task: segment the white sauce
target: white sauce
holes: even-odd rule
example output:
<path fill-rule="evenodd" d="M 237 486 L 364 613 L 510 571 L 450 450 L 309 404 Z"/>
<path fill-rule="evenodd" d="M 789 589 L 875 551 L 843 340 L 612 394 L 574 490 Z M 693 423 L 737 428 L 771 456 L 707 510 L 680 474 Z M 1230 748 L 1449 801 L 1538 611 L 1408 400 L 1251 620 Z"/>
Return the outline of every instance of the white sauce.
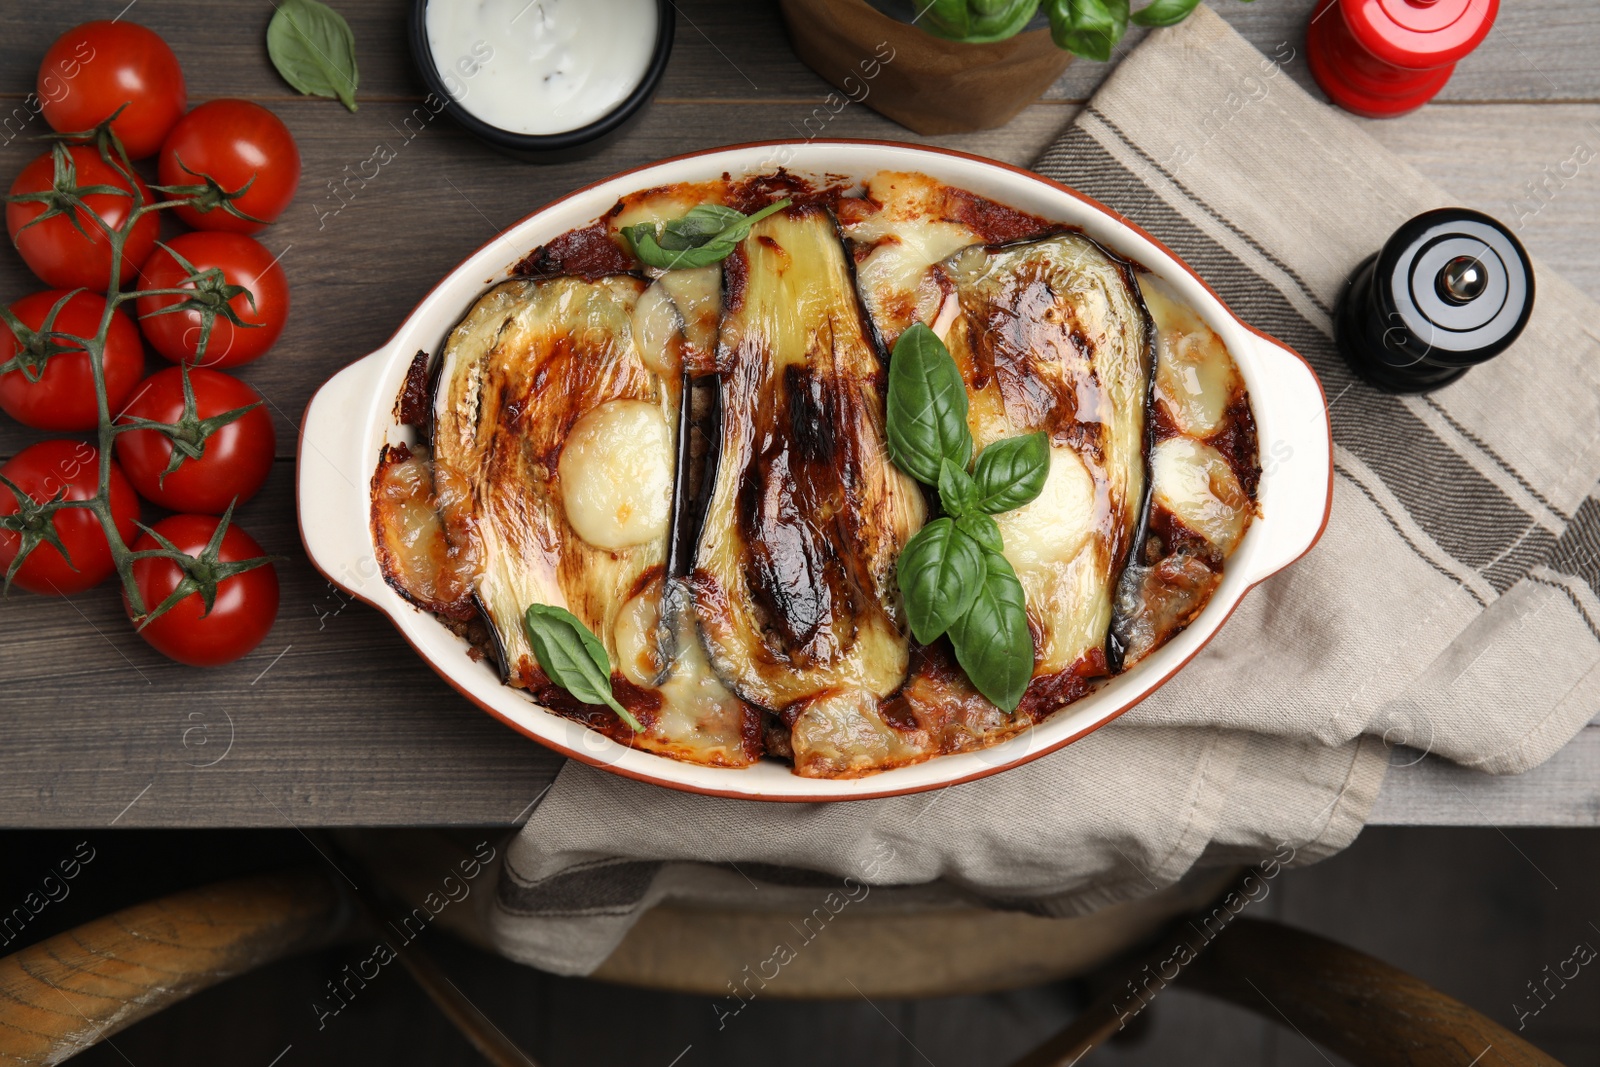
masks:
<path fill-rule="evenodd" d="M 658 18 L 655 0 L 435 0 L 426 6 L 425 23 L 432 56 L 451 96 L 468 111 L 489 124 L 514 133 L 536 135 L 571 131 L 595 122 L 617 108 L 641 82 L 654 52 Z"/>

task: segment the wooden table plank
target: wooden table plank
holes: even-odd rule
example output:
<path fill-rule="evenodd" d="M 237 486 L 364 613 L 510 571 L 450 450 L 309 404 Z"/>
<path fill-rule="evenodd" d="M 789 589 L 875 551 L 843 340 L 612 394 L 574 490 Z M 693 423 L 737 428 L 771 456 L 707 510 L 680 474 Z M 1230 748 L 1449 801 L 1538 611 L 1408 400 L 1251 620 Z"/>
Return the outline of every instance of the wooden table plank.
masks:
<path fill-rule="evenodd" d="M 735 0 L 682 0 L 675 58 L 647 121 L 592 160 L 534 168 L 495 156 L 444 119 L 406 124 L 422 94 L 406 53 L 402 4 L 380 0 L 339 0 L 356 33 L 363 70 L 360 111 L 291 95 L 266 62 L 261 42 L 269 9 L 243 8 L 218 22 L 197 0 L 144 0 L 130 17 L 163 31 L 183 59 L 194 100 L 244 94 L 271 104 L 296 133 L 306 162 L 298 200 L 263 240 L 283 258 L 294 291 L 290 326 L 274 352 L 242 373 L 270 399 L 278 429 L 280 462 L 267 489 L 239 518 L 270 550 L 285 554 L 283 612 L 262 650 L 237 665 L 203 673 L 164 662 L 129 631 L 109 587 L 63 603 L 20 595 L 0 604 L 0 691 L 9 730 L 0 758 L 0 825 L 253 825 L 511 821 L 543 787 L 558 762 L 552 755 L 475 711 L 427 670 L 376 612 L 349 604 L 311 570 L 299 547 L 291 503 L 294 427 L 312 390 L 333 371 L 380 345 L 439 277 L 503 228 L 558 195 L 614 171 L 703 146 L 795 135 L 829 90 L 792 56 L 771 5 Z M 1504 7 L 1499 28 L 1450 84 L 1446 103 L 1398 121 L 1367 124 L 1374 136 L 1470 204 L 1512 220 L 1523 185 L 1568 158 L 1576 144 L 1600 147 L 1600 81 L 1587 66 L 1600 44 L 1600 24 L 1588 0 Z M 1374 817 L 1389 822 L 1447 821 L 1595 823 L 1600 806 L 1582 783 L 1600 778 L 1600 731 L 1591 729 L 1547 767 L 1519 779 L 1495 782 L 1429 761 L 1394 774 Z M 1068 123 L 1109 67 L 1077 62 L 1049 94 L 1002 131 L 925 140 L 854 104 L 830 121 L 824 134 L 946 144 L 1020 164 L 1031 160 Z M 1600 295 L 1600 188 L 1590 164 L 1524 221 L 1520 231 L 1537 257 Z M 43 49 L 71 18 L 44 6 L 0 13 L 0 96 L 18 104 Z M 1217 7 L 1265 51 L 1301 40 L 1310 0 L 1221 1 Z M 36 287 L 13 253 L 0 253 L 0 291 L 9 299 Z M 38 146 L 0 132 L 0 173 L 13 174 Z M 394 161 L 363 181 L 359 169 L 380 143 L 399 148 Z M 36 435 L 0 424 L 0 457 Z M 1480 817 L 1453 800 L 1458 784 L 1483 811 Z M 1286 69 L 1304 81 L 1303 58 Z"/>
<path fill-rule="evenodd" d="M 1464 206 L 1475 207 L 1507 223 L 1546 270 L 1554 270 L 1592 297 L 1600 300 L 1600 106 L 1589 104 L 1496 104 L 1469 106 L 1429 107 L 1399 119 L 1361 122 L 1366 132 L 1442 187 L 1454 193 Z M 1593 21 L 1600 26 L 1599 8 Z"/>
<path fill-rule="evenodd" d="M 496 723 L 460 698 L 414 655 L 385 618 L 336 591 L 306 563 L 293 522 L 292 463 L 279 462 L 262 494 L 239 511 L 239 521 L 272 553 L 290 557 L 278 566 L 283 594 L 278 621 L 262 647 L 241 662 L 201 672 L 165 660 L 133 633 L 110 586 L 65 601 L 20 594 L 0 604 L 0 632 L 6 635 L 0 675 L 6 734 L 0 765 L 0 826 L 157 826 L 510 822 L 545 787 L 560 762 L 553 753 Z"/>

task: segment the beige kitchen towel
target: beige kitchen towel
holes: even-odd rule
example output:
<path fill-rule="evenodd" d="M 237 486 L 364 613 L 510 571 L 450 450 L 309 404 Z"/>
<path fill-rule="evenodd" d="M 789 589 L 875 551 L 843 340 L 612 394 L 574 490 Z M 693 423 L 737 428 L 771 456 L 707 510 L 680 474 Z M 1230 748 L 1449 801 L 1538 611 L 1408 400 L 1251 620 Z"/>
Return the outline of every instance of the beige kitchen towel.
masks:
<path fill-rule="evenodd" d="M 488 920 L 504 953 L 551 970 L 581 974 L 599 965 L 642 911 L 668 897 L 747 907 L 793 907 L 870 890 L 871 907 L 940 906 L 973 901 L 1055 915 L 1078 914 L 1169 886 L 1193 866 L 1284 858 L 1309 863 L 1345 847 L 1361 829 L 1396 740 L 1493 773 L 1519 773 L 1545 760 L 1584 726 L 1600 704 L 1599 502 L 1590 496 L 1600 475 L 1600 308 L 1541 267 L 1536 312 L 1517 346 L 1429 397 L 1387 397 L 1354 380 L 1332 347 L 1331 313 L 1349 272 L 1409 217 L 1453 200 L 1293 82 L 1283 67 L 1305 61 L 1288 45 L 1264 57 L 1204 7 L 1182 26 L 1153 33 L 1122 63 L 1036 169 L 1102 201 L 1146 228 L 1187 261 L 1242 318 L 1300 350 L 1322 376 L 1336 449 L 1333 517 L 1317 550 L 1249 595 L 1212 644 L 1163 689 L 1114 724 L 1059 752 L 985 780 L 913 797 L 831 804 L 763 804 L 674 793 L 570 762 L 511 846 Z M 1261 440 L 1262 463 L 1285 462 L 1284 442 Z"/>

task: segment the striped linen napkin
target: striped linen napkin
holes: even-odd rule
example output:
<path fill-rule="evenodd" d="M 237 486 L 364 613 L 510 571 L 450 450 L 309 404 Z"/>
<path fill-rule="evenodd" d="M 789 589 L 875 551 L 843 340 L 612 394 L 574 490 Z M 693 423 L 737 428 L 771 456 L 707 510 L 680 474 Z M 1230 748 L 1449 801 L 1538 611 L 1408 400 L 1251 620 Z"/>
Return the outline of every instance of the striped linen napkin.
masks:
<path fill-rule="evenodd" d="M 1396 739 L 1490 773 L 1515 774 L 1543 762 L 1585 725 L 1600 704 L 1600 501 L 1590 496 L 1600 475 L 1600 309 L 1551 272 L 1539 270 L 1537 309 L 1516 347 L 1429 397 L 1387 397 L 1354 379 L 1333 348 L 1331 314 L 1348 273 L 1409 217 L 1453 200 L 1293 82 L 1280 67 L 1299 60 L 1288 47 L 1264 57 L 1204 7 L 1180 27 L 1153 33 L 1122 64 L 1035 168 L 1132 217 L 1192 265 L 1240 316 L 1304 353 L 1323 378 L 1337 466 L 1332 520 L 1315 552 L 1249 595 L 1217 638 L 1177 678 L 1121 719 L 1061 751 L 988 779 L 913 797 L 831 804 L 765 804 L 675 793 L 570 762 L 509 849 L 487 923 L 504 954 L 559 973 L 586 973 L 602 962 L 644 910 L 669 897 L 730 906 L 810 907 L 821 885 L 874 885 L 874 908 L 975 902 L 1051 915 L 1077 915 L 1171 885 L 1195 866 L 1248 863 L 1291 850 L 1296 863 L 1314 862 L 1350 844 L 1376 797 Z"/>

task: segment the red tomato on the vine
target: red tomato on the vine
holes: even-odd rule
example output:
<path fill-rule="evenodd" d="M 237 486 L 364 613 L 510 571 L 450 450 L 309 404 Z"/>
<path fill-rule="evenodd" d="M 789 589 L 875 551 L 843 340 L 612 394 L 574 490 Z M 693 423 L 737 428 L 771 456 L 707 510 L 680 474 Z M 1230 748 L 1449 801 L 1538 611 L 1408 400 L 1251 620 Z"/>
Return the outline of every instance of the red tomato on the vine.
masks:
<path fill-rule="evenodd" d="M 192 309 L 156 314 L 160 309 L 182 303 L 185 298 L 173 295 L 138 298 L 137 309 L 143 334 L 163 357 L 175 362 L 215 368 L 241 365 L 260 357 L 273 345 L 283 329 L 289 309 L 289 290 L 284 272 L 270 252 L 252 238 L 240 234 L 202 231 L 182 234 L 155 251 L 143 265 L 140 287 L 146 289 L 185 288 L 189 272 L 172 253 L 191 263 L 197 272 L 219 267 L 226 285 L 244 286 L 254 297 L 254 307 L 243 292 L 227 301 L 242 322 L 256 325 L 237 327 L 219 311 L 215 313 L 211 332 L 203 354 L 199 354 L 204 322 L 202 311 Z"/>
<path fill-rule="evenodd" d="M 45 120 L 59 133 L 89 130 L 127 104 L 110 126 L 131 159 L 145 158 L 159 150 L 168 132 L 184 113 L 187 101 L 185 81 L 176 56 L 160 36 L 143 26 L 124 21 L 94 21 L 67 30 L 47 51 L 39 68 L 36 89 Z"/>
<path fill-rule="evenodd" d="M 104 293 L 111 282 L 111 240 L 92 218 L 76 207 L 32 225 L 28 225 L 51 209 L 40 201 L 19 201 L 6 204 L 7 229 L 12 240 L 28 267 L 51 288 L 66 289 L 82 288 Z M 122 171 L 106 163 L 92 147 L 74 146 L 67 149 L 76 188 L 110 185 L 123 193 L 91 193 L 81 200 L 113 230 L 123 228 L 136 206 L 154 202 L 146 184 L 135 175 L 135 185 L 130 186 Z M 155 246 L 159 226 L 154 212 L 138 219 L 125 241 L 118 279 L 123 283 L 132 278 Z M 9 189 L 12 196 L 52 192 L 56 186 L 55 154 L 46 153 L 25 166 Z M 83 231 L 74 227 L 73 218 Z"/>
<path fill-rule="evenodd" d="M 101 525 L 90 509 L 58 509 L 50 520 L 71 561 L 47 541 L 41 541 L 23 562 L 13 579 L 14 584 L 34 593 L 70 595 L 92 588 L 114 573 L 115 565 Z M 75 440 L 49 440 L 27 447 L 0 467 L 0 473 L 35 503 L 45 503 L 59 496 L 66 500 L 90 500 L 98 490 L 99 451 L 91 445 Z M 139 511 L 137 495 L 122 472 L 113 461 L 110 470 L 110 506 L 115 526 L 125 544 L 135 534 Z M 22 533 L 0 528 L 0 576 L 9 568 L 21 549 Z M 19 501 L 9 488 L 0 483 L 0 517 L 19 513 Z"/>
<path fill-rule="evenodd" d="M 98 425 L 98 411 L 91 364 L 84 347 L 59 339 L 54 342 L 38 339 L 51 350 L 36 381 L 31 380 L 23 367 L 0 374 L 0 409 L 24 425 L 49 431 L 77 431 L 93 429 Z M 107 303 L 101 296 L 85 292 L 49 290 L 28 295 L 10 306 L 10 310 L 29 330 L 42 331 L 50 312 L 62 298 L 68 298 L 52 322 L 50 331 L 87 339 L 96 337 Z M 101 360 L 109 409 L 115 415 L 143 372 L 143 349 L 138 329 L 121 309 L 113 312 Z M 10 327 L 0 323 L 0 365 L 11 362 L 23 349 Z"/>
<path fill-rule="evenodd" d="M 195 229 L 255 234 L 281 215 L 295 195 L 301 171 L 301 159 L 296 143 L 284 123 L 271 111 L 248 100 L 222 99 L 200 105 L 181 119 L 165 139 L 159 158 L 159 183 L 164 186 L 204 186 L 203 174 L 210 177 L 227 193 L 249 188 L 230 203 L 241 212 L 262 221 L 255 223 L 215 206 L 205 212 L 185 204 L 174 209 L 182 221 Z"/>
<path fill-rule="evenodd" d="M 270 630 L 279 606 L 279 587 L 274 565 L 269 563 L 226 578 L 217 584 L 213 607 L 207 615 L 201 594 L 191 593 L 138 631 L 148 643 L 171 659 L 193 666 L 212 666 L 234 661 L 256 648 Z M 132 571 L 147 612 L 156 609 L 178 586 L 184 573 L 176 562 L 153 557 L 134 562 Z M 151 527 L 182 552 L 199 557 L 221 522 L 217 517 L 184 514 L 172 516 Z M 265 555 L 256 541 L 231 522 L 223 536 L 217 558 L 221 562 L 237 562 Z M 162 547 L 155 538 L 145 533 L 133 547 L 135 552 Z M 124 594 L 124 608 L 133 613 Z"/>
<path fill-rule="evenodd" d="M 196 367 L 188 372 L 196 406 L 192 419 L 186 420 L 181 368 L 173 367 L 156 373 L 144 382 L 125 411 L 126 417 L 180 425 L 191 432 L 191 441 L 198 438 L 196 423 L 251 405 L 258 405 L 239 418 L 214 430 L 204 441 L 200 458 L 186 458 L 177 470 L 163 476 L 175 448 L 171 438 L 157 430 L 134 430 L 117 435 L 116 455 L 131 482 L 143 498 L 173 511 L 221 515 L 231 503 L 251 498 L 261 487 L 271 470 L 275 444 L 273 423 L 258 394 L 250 385 L 223 373 Z"/>

